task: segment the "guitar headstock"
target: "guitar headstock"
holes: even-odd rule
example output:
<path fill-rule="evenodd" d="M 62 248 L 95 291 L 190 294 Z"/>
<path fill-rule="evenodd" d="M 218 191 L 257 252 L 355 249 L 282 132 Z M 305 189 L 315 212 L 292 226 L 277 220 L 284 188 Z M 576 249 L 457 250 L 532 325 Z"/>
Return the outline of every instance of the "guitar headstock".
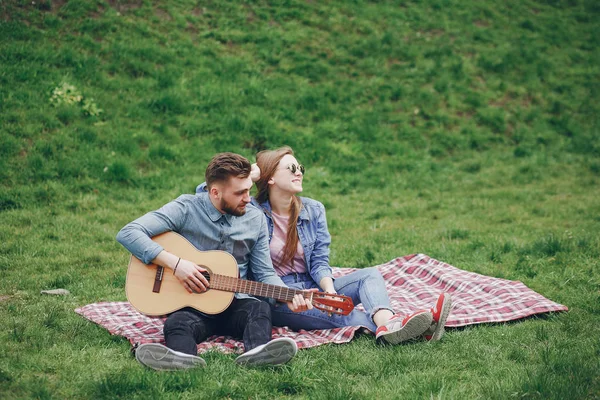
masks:
<path fill-rule="evenodd" d="M 316 308 L 327 313 L 334 314 L 347 315 L 355 308 L 352 300 L 350 297 L 341 295 L 322 292 L 310 292 L 312 299 L 312 305 Z"/>

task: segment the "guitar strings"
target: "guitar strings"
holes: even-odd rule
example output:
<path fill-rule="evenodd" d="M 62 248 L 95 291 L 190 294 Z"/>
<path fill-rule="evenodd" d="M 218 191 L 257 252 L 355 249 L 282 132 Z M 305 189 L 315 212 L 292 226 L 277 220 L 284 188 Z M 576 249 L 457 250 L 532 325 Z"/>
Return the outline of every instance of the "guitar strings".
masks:
<path fill-rule="evenodd" d="M 336 312 L 342 314 L 344 310 L 340 307 L 329 305 L 320 304 L 314 299 L 315 293 L 298 290 L 275 285 L 268 284 L 217 274 L 211 274 L 208 272 L 202 272 L 202 275 L 210 282 L 212 287 L 217 290 L 223 290 L 231 292 L 236 292 L 249 294 L 259 296 L 273 298 L 285 301 L 292 301 L 295 294 L 302 294 L 308 300 L 318 309 L 328 312 Z M 336 296 L 341 303 L 346 303 L 347 299 Z M 319 296 L 321 300 L 328 297 L 333 297 L 330 295 Z"/>

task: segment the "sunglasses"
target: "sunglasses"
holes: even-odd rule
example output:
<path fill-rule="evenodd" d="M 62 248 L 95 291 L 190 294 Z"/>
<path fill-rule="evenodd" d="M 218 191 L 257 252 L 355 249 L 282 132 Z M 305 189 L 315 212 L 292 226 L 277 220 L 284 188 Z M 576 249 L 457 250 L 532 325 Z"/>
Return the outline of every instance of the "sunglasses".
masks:
<path fill-rule="evenodd" d="M 296 165 L 296 164 L 291 163 L 285 168 L 287 169 L 293 174 L 295 174 L 298 169 L 302 175 L 303 174 L 304 176 L 305 171 L 305 167 L 301 164 Z"/>

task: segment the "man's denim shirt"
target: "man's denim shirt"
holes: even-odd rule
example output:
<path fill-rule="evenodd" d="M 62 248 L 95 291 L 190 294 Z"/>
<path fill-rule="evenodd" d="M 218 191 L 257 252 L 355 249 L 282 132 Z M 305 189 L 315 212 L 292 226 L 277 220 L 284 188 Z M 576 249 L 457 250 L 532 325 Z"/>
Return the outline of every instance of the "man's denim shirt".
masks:
<path fill-rule="evenodd" d="M 331 241 L 331 237 L 328 231 L 325 209 L 322 203 L 312 199 L 304 197 L 299 197 L 302 202 L 302 207 L 298 219 L 298 231 L 299 239 L 303 248 L 305 261 L 308 270 L 313 280 L 318 284 L 325 277 L 332 277 L 332 272 L 329 263 L 329 248 Z M 261 204 L 258 203 L 255 198 L 252 198 L 252 204 L 262 210 L 266 218 L 268 229 L 268 238 L 270 243 L 273 233 L 273 222 L 271 214 L 271 207 L 268 201 Z M 196 194 L 199 195 L 206 192 L 206 183 L 201 183 L 196 189 Z"/>
<path fill-rule="evenodd" d="M 238 265 L 240 278 L 247 279 L 249 271 L 255 281 L 282 286 L 286 286 L 276 273 L 270 257 L 267 226 L 260 210 L 251 205 L 247 206 L 245 215 L 239 217 L 220 213 L 212 204 L 206 192 L 196 195 L 183 195 L 155 211 L 150 212 L 128 224 L 117 235 L 117 240 L 135 256 L 148 265 L 164 249 L 150 238 L 168 231 L 178 232 L 201 251 L 216 250 L 223 250 L 233 255 Z M 247 298 L 252 296 L 236 293 L 236 298 Z"/>

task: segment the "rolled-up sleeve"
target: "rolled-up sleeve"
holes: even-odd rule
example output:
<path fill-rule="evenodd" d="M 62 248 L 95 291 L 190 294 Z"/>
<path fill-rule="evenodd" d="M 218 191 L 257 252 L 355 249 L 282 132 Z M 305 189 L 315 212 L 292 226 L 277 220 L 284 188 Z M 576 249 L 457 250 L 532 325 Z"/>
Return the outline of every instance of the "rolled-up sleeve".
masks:
<path fill-rule="evenodd" d="M 158 255 L 164 249 L 159 245 L 150 238 L 168 231 L 178 231 L 180 227 L 184 224 L 187 217 L 187 204 L 178 198 L 159 209 L 148 213 L 124 226 L 117 234 L 116 239 L 122 245 L 133 255 L 146 264 L 150 264 Z"/>

